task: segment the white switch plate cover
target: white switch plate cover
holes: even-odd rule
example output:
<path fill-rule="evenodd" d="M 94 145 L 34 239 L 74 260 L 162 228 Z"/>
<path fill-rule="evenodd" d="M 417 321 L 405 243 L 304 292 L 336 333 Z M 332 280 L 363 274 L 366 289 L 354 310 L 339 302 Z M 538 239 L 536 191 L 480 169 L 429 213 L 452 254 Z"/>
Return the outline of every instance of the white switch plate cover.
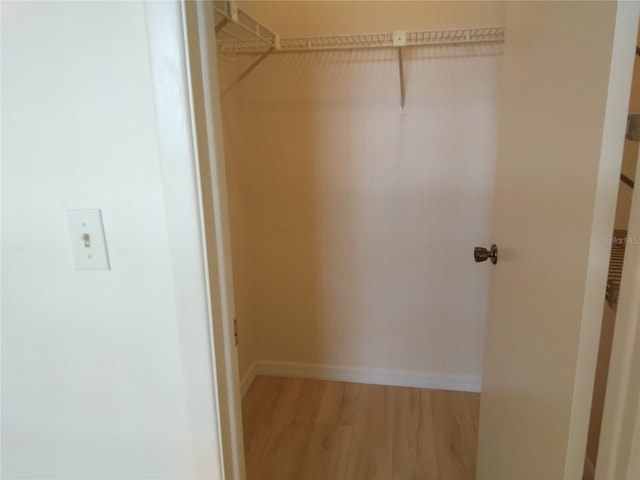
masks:
<path fill-rule="evenodd" d="M 73 209 L 67 211 L 67 216 L 72 244 L 72 248 L 75 259 L 76 270 L 109 270 L 110 266 L 102 219 L 101 210 L 97 209 Z"/>

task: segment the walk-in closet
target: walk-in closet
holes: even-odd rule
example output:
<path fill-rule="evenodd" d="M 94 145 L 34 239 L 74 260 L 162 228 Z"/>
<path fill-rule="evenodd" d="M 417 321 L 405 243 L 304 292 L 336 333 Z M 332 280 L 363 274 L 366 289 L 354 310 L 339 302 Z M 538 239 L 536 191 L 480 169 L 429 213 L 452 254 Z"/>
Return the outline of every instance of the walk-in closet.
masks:
<path fill-rule="evenodd" d="M 492 263 L 499 257 L 480 251 L 474 263 L 474 248 L 494 243 L 494 196 L 498 151 L 502 64 L 506 37 L 504 2 L 236 2 L 214 1 L 217 73 L 221 106 L 234 281 L 235 316 L 248 478 L 444 478 L 475 479 L 479 408 Z M 604 395 L 607 364 L 599 363 L 586 472 L 592 471 Z M 633 179 L 637 146 L 628 143 L 623 168 L 617 229 L 630 208 L 629 182 Z M 602 350 L 607 348 L 614 327 L 605 312 Z M 607 299 L 612 306 L 622 271 L 610 278 Z M 529 188 L 513 182 L 514 195 Z M 506 262 L 514 258 L 507 247 Z"/>
<path fill-rule="evenodd" d="M 497 94 L 503 37 L 503 5 L 498 3 L 445 5 L 426 2 L 217 2 L 216 6 L 218 57 L 228 188 L 242 388 L 247 391 L 256 375 L 275 376 L 474 392 L 473 402 L 462 396 L 459 416 L 469 421 L 467 460 L 454 468 L 465 478 L 472 478 L 475 460 L 475 441 L 489 270 L 474 264 L 472 254 L 475 243 L 489 244 L 497 131 Z M 369 421 L 393 411 L 394 400 L 382 389 L 370 408 Z M 306 379 L 300 393 L 317 399 L 305 408 L 320 409 L 325 386 Z M 278 407 L 274 394 L 260 393 L 265 409 Z M 379 442 L 394 438 L 381 426 Z M 352 389 L 341 393 L 357 406 Z M 283 462 L 262 460 L 262 467 Z M 250 465 L 254 446 L 246 449 Z"/>
<path fill-rule="evenodd" d="M 279 18 L 280 39 L 258 24 L 247 27 L 272 40 L 237 40 L 249 36 L 235 23 L 218 25 L 220 79 L 233 251 L 241 375 L 256 367 L 259 372 L 294 371 L 320 374 L 329 367 L 346 378 L 383 380 L 478 390 L 489 270 L 473 264 L 471 253 L 475 244 L 489 243 L 496 143 L 498 79 L 504 28 L 447 29 L 454 20 L 432 18 L 428 3 L 402 4 L 402 17 L 380 33 L 368 35 L 370 10 L 378 10 L 381 17 L 400 8 L 392 3 L 366 4 L 263 3 L 239 6 L 272 12 L 272 24 Z M 337 32 L 335 36 L 290 39 L 305 9 L 360 18 L 362 33 Z M 479 19 L 456 4 L 449 8 L 476 23 L 501 25 L 502 6 L 490 4 L 474 7 Z M 402 46 L 395 46 L 393 33 L 400 23 L 409 27 L 422 23 L 442 30 L 405 31 Z M 338 28 L 328 21 L 315 28 Z"/>

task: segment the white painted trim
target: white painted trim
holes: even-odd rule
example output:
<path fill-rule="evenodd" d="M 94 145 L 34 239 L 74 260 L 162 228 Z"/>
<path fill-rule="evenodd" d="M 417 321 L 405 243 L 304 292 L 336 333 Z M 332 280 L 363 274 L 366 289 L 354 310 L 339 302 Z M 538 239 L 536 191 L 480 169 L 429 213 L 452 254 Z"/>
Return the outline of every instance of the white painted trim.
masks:
<path fill-rule="evenodd" d="M 419 388 L 471 392 L 480 392 L 481 386 L 481 377 L 477 375 L 445 374 L 379 369 L 351 367 L 293 362 L 263 361 L 256 361 L 255 366 L 255 375 L 277 376 L 299 378 L 319 379 L 333 381 Z M 244 376 L 248 382 L 250 378 L 248 374 Z"/>
<path fill-rule="evenodd" d="M 249 368 L 245 373 L 242 378 L 240 384 L 240 389 L 242 398 L 244 398 L 246 394 L 249 390 L 255 380 L 256 376 L 258 375 L 257 370 L 257 362 L 253 362 Z"/>
<path fill-rule="evenodd" d="M 214 372 L 218 405 L 221 458 L 224 475 L 220 477 L 229 480 L 242 480 L 246 478 L 244 457 L 241 403 L 237 353 L 233 331 L 234 301 L 226 189 L 226 178 L 222 140 L 222 127 L 217 70 L 216 42 L 214 28 L 213 10 L 207 0 L 199 0 L 194 2 L 180 2 L 183 13 L 191 101 L 191 110 L 193 115 L 196 151 L 198 157 L 201 209 L 205 246 L 205 260 L 207 268 L 213 339 L 213 350 L 215 358 Z"/>
<path fill-rule="evenodd" d="M 158 158 L 162 174 L 172 273 L 178 323 L 181 358 L 185 380 L 184 384 L 192 452 L 192 476 L 199 478 L 221 478 L 223 474 L 220 434 L 219 403 L 216 393 L 215 364 L 209 296 L 209 283 L 205 261 L 204 225 L 200 197 L 198 159 L 194 143 L 189 72 L 181 4 L 177 2 L 146 2 L 145 9 L 148 47 L 158 133 Z"/>

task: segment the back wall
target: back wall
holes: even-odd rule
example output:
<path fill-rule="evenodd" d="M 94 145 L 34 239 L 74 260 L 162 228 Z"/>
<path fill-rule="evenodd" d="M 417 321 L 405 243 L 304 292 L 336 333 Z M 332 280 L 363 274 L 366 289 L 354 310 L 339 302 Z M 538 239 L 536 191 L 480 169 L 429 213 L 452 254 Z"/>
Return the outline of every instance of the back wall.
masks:
<path fill-rule="evenodd" d="M 268 362 L 272 371 L 320 371 L 332 365 L 357 376 L 373 372 L 400 376 L 418 385 L 440 380 L 443 387 L 479 390 L 490 266 L 474 264 L 472 252 L 474 245 L 489 246 L 497 126 L 496 113 L 501 47 L 496 44 L 414 49 L 405 51 L 407 88 L 406 109 L 401 111 L 397 55 L 395 51 L 334 52 L 272 55 L 224 97 L 225 149 L 228 169 L 237 311 L 241 329 L 240 370 L 244 375 L 256 360 Z M 220 55 L 220 73 L 222 90 L 251 59 Z"/>

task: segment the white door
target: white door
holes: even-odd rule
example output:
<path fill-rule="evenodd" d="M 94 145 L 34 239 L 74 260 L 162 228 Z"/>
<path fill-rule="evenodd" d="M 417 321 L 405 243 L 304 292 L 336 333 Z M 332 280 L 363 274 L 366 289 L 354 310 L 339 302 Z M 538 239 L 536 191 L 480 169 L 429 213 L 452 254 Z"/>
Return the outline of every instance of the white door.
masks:
<path fill-rule="evenodd" d="M 581 479 L 610 246 L 606 241 L 612 232 L 639 13 L 637 2 L 512 2 L 507 5 L 505 46 L 501 96 L 500 126 L 495 195 L 494 241 L 498 246 L 498 263 L 477 266 L 493 270 L 489 317 L 486 336 L 478 452 L 478 480 Z"/>

